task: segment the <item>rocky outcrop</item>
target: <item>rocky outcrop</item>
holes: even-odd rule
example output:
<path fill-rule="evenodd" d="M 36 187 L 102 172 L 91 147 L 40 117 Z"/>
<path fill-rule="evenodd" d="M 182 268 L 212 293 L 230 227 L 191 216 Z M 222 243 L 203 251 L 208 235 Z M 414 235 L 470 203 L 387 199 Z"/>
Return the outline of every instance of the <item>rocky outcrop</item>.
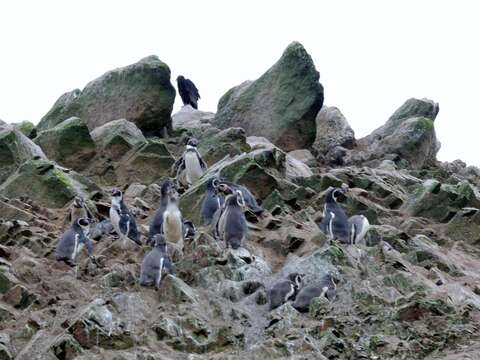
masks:
<path fill-rule="evenodd" d="M 312 146 L 314 150 L 323 155 L 326 154 L 334 148 L 338 146 L 348 148 L 352 148 L 355 144 L 355 137 L 353 129 L 351 128 L 346 119 L 339 109 L 335 107 L 328 107 L 324 106 L 316 116 L 316 136 L 315 141 Z"/>
<path fill-rule="evenodd" d="M 43 131 L 53 127 L 70 117 L 75 116 L 85 119 L 88 128 L 92 130 L 111 121 L 124 118 L 134 123 L 147 135 L 162 135 L 171 129 L 171 113 L 175 96 L 175 90 L 170 82 L 170 68 L 155 56 L 149 56 L 134 64 L 113 70 L 92 81 L 81 91 L 77 90 L 63 95 L 54 105 L 52 109 L 44 116 L 38 125 L 38 130 Z"/>
<path fill-rule="evenodd" d="M 221 128 L 236 127 L 244 128 L 247 135 L 264 136 L 282 149 L 287 151 L 309 147 L 315 139 L 315 117 L 323 103 L 323 88 L 319 81 L 319 75 L 310 56 L 300 43 L 292 43 L 287 48 L 278 62 L 256 81 L 244 83 L 230 90 L 220 99 L 213 125 Z"/>
<path fill-rule="evenodd" d="M 19 130 L 26 136 L 31 139 L 34 139 L 37 135 L 37 131 L 36 127 L 32 122 L 28 121 L 23 121 L 19 123 L 12 124 L 15 128 Z"/>
<path fill-rule="evenodd" d="M 40 132 L 34 140 L 43 150 L 48 158 L 55 161 L 60 164 L 78 171 L 84 170 L 88 166 L 88 162 L 95 156 L 96 152 L 95 145 L 89 132 L 88 128 L 83 120 L 76 117 L 72 117 L 62 122 L 53 128 Z"/>
<path fill-rule="evenodd" d="M 40 158 L 44 159 L 45 155 L 39 146 L 35 144 L 20 131 L 9 125 L 0 126 L 0 183 L 6 180 L 10 175 L 14 173 L 19 166 L 24 162 L 36 158 Z"/>
<path fill-rule="evenodd" d="M 172 125 L 174 130 L 187 129 L 195 129 L 201 127 L 202 125 L 210 123 L 214 119 L 215 114 L 210 112 L 206 112 L 195 109 L 189 105 L 185 105 L 176 113 L 172 115 Z"/>
<path fill-rule="evenodd" d="M 412 98 L 406 101 L 389 119 L 386 124 L 376 130 L 371 134 L 359 141 L 360 147 L 364 148 L 369 158 L 388 158 L 395 161 L 405 167 L 409 167 L 415 169 L 419 169 L 425 166 L 431 165 L 436 162 L 436 155 L 440 147 L 436 137 L 434 122 L 439 110 L 438 104 L 430 100 L 420 100 Z"/>

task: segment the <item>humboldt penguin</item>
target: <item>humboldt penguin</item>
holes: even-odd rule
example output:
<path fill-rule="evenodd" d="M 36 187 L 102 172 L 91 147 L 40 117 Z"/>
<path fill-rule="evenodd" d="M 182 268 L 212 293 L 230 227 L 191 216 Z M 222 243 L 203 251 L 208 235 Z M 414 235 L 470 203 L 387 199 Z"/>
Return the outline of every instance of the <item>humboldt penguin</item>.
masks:
<path fill-rule="evenodd" d="M 186 189 L 193 185 L 196 181 L 202 177 L 204 173 L 207 169 L 207 165 L 201 156 L 197 149 L 198 143 L 198 139 L 192 138 L 187 141 L 186 149 L 179 160 L 177 160 L 173 167 L 173 168 L 176 173 L 176 178 L 178 186 Z"/>
<path fill-rule="evenodd" d="M 304 274 L 294 273 L 289 274 L 287 279 L 284 279 L 277 282 L 268 290 L 267 294 L 269 306 L 269 309 L 272 310 L 278 307 L 291 300 L 295 300 L 295 298 L 302 285 L 303 278 Z"/>
<path fill-rule="evenodd" d="M 336 285 L 332 274 L 326 274 L 321 280 L 311 285 L 308 285 L 302 288 L 298 293 L 292 306 L 300 312 L 308 312 L 310 304 L 313 298 L 325 296 L 329 301 L 333 301 L 336 295 Z"/>
<path fill-rule="evenodd" d="M 165 238 L 166 242 L 176 243 L 183 247 L 183 243 L 184 237 L 186 231 L 181 212 L 178 207 L 178 196 L 172 194 L 169 199 L 168 203 L 164 212 L 163 213 L 163 217 L 161 233 Z"/>
<path fill-rule="evenodd" d="M 224 184 L 228 187 L 234 189 L 232 190 L 237 190 L 241 191 L 243 197 L 247 208 L 256 215 L 259 215 L 263 213 L 264 209 L 258 205 L 257 201 L 253 195 L 249 190 L 249 189 L 242 185 L 236 184 L 222 179 L 218 185 L 217 184 L 217 189 L 220 184 Z"/>
<path fill-rule="evenodd" d="M 326 234 L 329 238 L 329 240 L 337 240 L 343 243 L 350 243 L 350 228 L 347 216 L 344 210 L 340 206 L 337 201 L 340 196 L 344 196 L 343 190 L 339 188 L 334 188 L 327 193 L 325 205 L 324 204 L 323 218 L 320 227 Z"/>
<path fill-rule="evenodd" d="M 129 244 L 129 240 L 134 242 L 138 245 L 142 245 L 135 218 L 133 215 L 124 203 L 123 194 L 120 190 L 114 189 L 112 192 L 112 199 L 110 211 L 110 218 L 112 225 L 120 239 L 122 247 L 126 248 Z"/>
<path fill-rule="evenodd" d="M 91 258 L 93 254 L 93 245 L 91 240 L 88 236 L 90 224 L 90 220 L 86 218 L 81 218 L 71 225 L 71 226 L 63 235 L 56 247 L 55 256 L 57 261 L 62 261 L 71 266 L 76 266 L 76 258 L 84 246 L 86 247 L 88 255 Z"/>
<path fill-rule="evenodd" d="M 241 247 L 244 240 L 247 234 L 247 224 L 244 212 L 245 204 L 242 193 L 241 191 L 229 188 L 228 193 L 217 224 L 217 234 L 221 240 L 225 241 L 227 248 L 237 249 Z M 221 185 L 225 187 L 225 184 Z"/>
<path fill-rule="evenodd" d="M 177 84 L 179 93 L 181 98 L 184 105 L 189 105 L 196 109 L 198 108 L 198 100 L 200 99 L 200 95 L 198 90 L 193 82 L 189 79 L 183 78 L 185 77 L 181 75 L 177 77 Z"/>
<path fill-rule="evenodd" d="M 207 189 L 203 200 L 201 213 L 202 221 L 203 225 L 207 226 L 212 224 L 216 213 L 222 208 L 224 202 L 224 198 L 220 195 L 218 191 L 219 180 L 217 177 L 213 177 L 208 180 L 207 185 Z"/>
<path fill-rule="evenodd" d="M 173 183 L 169 178 L 162 183 L 161 187 L 161 191 L 160 206 L 156 211 L 152 220 L 150 224 L 149 229 L 148 243 L 153 243 L 153 238 L 156 234 L 160 234 L 162 230 L 162 226 L 164 217 L 164 213 L 166 210 L 171 198 L 178 196 L 177 192 Z"/>
<path fill-rule="evenodd" d="M 162 276 L 162 273 L 167 272 L 174 275 L 174 265 L 168 253 L 167 244 L 162 234 L 156 234 L 153 239 L 154 243 L 154 248 L 144 257 L 141 268 L 140 283 L 141 286 L 154 286 L 159 288 Z"/>
<path fill-rule="evenodd" d="M 78 219 L 85 218 L 83 219 L 88 219 L 88 213 L 85 204 L 84 199 L 78 196 L 77 195 L 74 199 L 70 208 L 70 218 L 71 224 L 72 224 L 76 223 Z"/>
<path fill-rule="evenodd" d="M 367 218 L 363 215 L 354 215 L 348 219 L 349 223 L 350 235 L 350 244 L 355 244 L 364 243 L 364 238 L 370 227 L 370 224 Z"/>

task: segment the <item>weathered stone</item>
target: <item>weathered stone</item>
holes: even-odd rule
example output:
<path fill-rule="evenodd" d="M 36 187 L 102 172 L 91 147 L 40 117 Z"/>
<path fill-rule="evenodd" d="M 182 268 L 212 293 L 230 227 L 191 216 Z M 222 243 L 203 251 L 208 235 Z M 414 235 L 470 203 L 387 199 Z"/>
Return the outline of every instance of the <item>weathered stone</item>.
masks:
<path fill-rule="evenodd" d="M 354 132 L 343 115 L 337 107 L 328 107 L 324 106 L 319 112 L 316 117 L 316 139 L 312 146 L 319 154 L 326 154 L 332 149 L 337 146 L 348 148 L 352 148 L 355 144 L 355 137 Z"/>
<path fill-rule="evenodd" d="M 199 146 L 199 150 L 207 164 L 213 164 L 228 156 L 232 157 L 251 150 L 249 145 L 247 144 L 244 130 L 240 128 L 229 128 L 215 133 L 209 136 L 204 136 Z"/>
<path fill-rule="evenodd" d="M 21 285 L 17 285 L 13 287 L 4 295 L 2 300 L 9 304 L 15 308 L 24 309 L 31 305 L 37 299 L 36 295 L 32 294 L 28 289 Z"/>
<path fill-rule="evenodd" d="M 186 302 L 191 303 L 197 302 L 197 296 L 192 288 L 180 279 L 172 275 L 168 274 L 165 278 L 162 279 L 160 301 L 168 301 L 177 304 Z"/>
<path fill-rule="evenodd" d="M 185 105 L 176 113 L 172 115 L 172 125 L 174 130 L 187 129 L 195 129 L 199 128 L 212 121 L 215 115 L 214 113 L 202 111 L 195 109 L 189 105 Z"/>
<path fill-rule="evenodd" d="M 155 56 L 149 56 L 132 65 L 110 71 L 92 81 L 81 91 L 77 90 L 63 95 L 55 104 L 51 110 L 43 117 L 38 125 L 38 130 L 42 131 L 53 127 L 70 117 L 76 116 L 86 120 L 88 128 L 92 130 L 113 120 L 124 118 L 135 123 L 145 134 L 152 134 L 161 135 L 165 129 L 171 129 L 171 113 L 175 96 L 175 90 L 170 82 L 170 68 Z"/>
<path fill-rule="evenodd" d="M 79 171 L 84 169 L 88 166 L 88 162 L 96 155 L 95 145 L 90 135 L 88 128 L 83 120 L 76 117 L 72 117 L 51 128 L 40 132 L 34 141 L 41 147 L 49 159 L 53 160 L 62 165 Z"/>
<path fill-rule="evenodd" d="M 305 148 L 312 144 L 315 138 L 315 117 L 323 103 L 323 86 L 318 82 L 319 74 L 316 70 L 312 60 L 301 44 L 295 42 L 289 45 L 278 62 L 256 81 L 244 83 L 228 91 L 219 101 L 218 110 L 213 123 L 216 127 L 225 128 L 234 126 L 244 128 L 247 135 L 264 136 L 286 151 Z"/>
<path fill-rule="evenodd" d="M 447 229 L 447 235 L 452 239 L 456 241 L 464 241 L 471 244 L 476 245 L 480 244 L 480 210 L 476 208 L 464 208 L 460 211 L 449 221 Z"/>
<path fill-rule="evenodd" d="M 22 121 L 22 122 L 14 124 L 12 124 L 15 128 L 19 130 L 26 136 L 31 139 L 34 139 L 37 135 L 37 131 L 35 126 L 32 122 L 28 121 Z"/>

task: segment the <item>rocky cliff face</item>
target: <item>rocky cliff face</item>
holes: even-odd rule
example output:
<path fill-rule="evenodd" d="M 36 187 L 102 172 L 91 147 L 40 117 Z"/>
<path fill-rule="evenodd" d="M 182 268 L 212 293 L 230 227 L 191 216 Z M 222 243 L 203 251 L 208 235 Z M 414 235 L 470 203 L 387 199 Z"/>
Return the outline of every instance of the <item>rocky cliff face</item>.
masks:
<path fill-rule="evenodd" d="M 309 56 L 298 43 L 288 47 L 282 59 L 260 79 L 230 91 L 221 101 L 217 115 L 186 108 L 173 116 L 172 136 L 164 138 L 151 137 L 151 126 L 142 127 L 140 120 L 118 105 L 119 97 L 102 97 L 98 104 L 80 112 L 86 90 L 62 96 L 47 117 L 43 119 L 33 141 L 16 128 L 0 122 L 0 359 L 115 359 L 130 360 L 177 359 L 471 359 L 478 358 L 480 315 L 480 169 L 459 162 L 441 163 L 435 157 L 438 147 L 434 127 L 439 105 L 429 100 L 409 99 L 384 125 L 364 139 L 356 139 L 346 119 L 336 107 L 322 107 L 323 91 Z M 125 190 L 126 201 L 135 215 L 145 243 L 149 222 L 159 204 L 160 184 L 170 173 L 170 167 L 183 151 L 186 138 L 194 136 L 200 141 L 199 150 L 210 166 L 206 174 L 179 198 L 183 216 L 197 224 L 196 238 L 185 243 L 183 252 L 173 244 L 169 247 L 178 272 L 164 278 L 158 290 L 138 286 L 141 261 L 149 246 L 127 251 L 116 248 L 113 234 L 93 231 L 95 262 L 82 255 L 76 269 L 54 261 L 53 252 L 65 226 L 68 209 L 74 196 L 82 196 L 91 215 L 99 222 L 107 219 L 112 186 Z M 210 235 L 210 229 L 201 226 L 200 210 L 208 179 L 216 174 L 248 187 L 266 210 L 259 218 L 248 213 L 248 240 L 240 250 L 228 250 Z M 272 284 L 292 272 L 303 273 L 307 283 L 313 283 L 326 274 L 333 274 L 337 285 L 335 297 L 314 299 L 307 313 L 300 313 L 289 302 L 269 312 L 266 293 Z M 326 192 L 334 186 L 346 189 L 346 198 L 340 205 L 348 215 L 365 215 L 372 225 L 364 242 L 352 246 L 329 241 L 319 228 Z M 129 86 L 116 71 L 90 86 L 96 94 L 126 93 L 152 81 L 138 78 L 133 68 L 128 70 Z M 170 89 L 164 103 L 173 101 Z M 168 119 L 172 110 L 162 106 Z M 260 106 L 267 98 L 271 107 Z M 163 119 L 156 126 L 166 125 Z"/>

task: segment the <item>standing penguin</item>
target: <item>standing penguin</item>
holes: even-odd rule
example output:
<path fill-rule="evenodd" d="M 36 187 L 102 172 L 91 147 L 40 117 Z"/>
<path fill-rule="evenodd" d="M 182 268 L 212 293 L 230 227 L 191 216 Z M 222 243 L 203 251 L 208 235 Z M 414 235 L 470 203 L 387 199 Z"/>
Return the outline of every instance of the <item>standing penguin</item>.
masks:
<path fill-rule="evenodd" d="M 302 284 L 303 275 L 298 273 L 292 273 L 288 275 L 288 279 L 285 279 L 275 283 L 268 291 L 267 294 L 269 305 L 269 309 L 272 310 L 282 305 L 288 301 L 294 300 Z"/>
<path fill-rule="evenodd" d="M 173 168 L 176 173 L 177 184 L 185 189 L 193 185 L 196 181 L 202 177 L 204 173 L 207 169 L 207 165 L 201 156 L 197 149 L 198 141 L 194 138 L 190 138 L 186 146 L 186 149 L 179 160 L 174 164 Z"/>
<path fill-rule="evenodd" d="M 138 245 L 142 245 L 138 231 L 135 219 L 133 215 L 127 207 L 124 202 L 123 198 L 123 194 L 120 190 L 116 189 L 112 191 L 112 201 L 110 211 L 110 219 L 113 227 L 120 238 L 122 242 L 122 247 L 126 248 L 130 240 L 134 242 Z"/>
<path fill-rule="evenodd" d="M 161 193 L 160 206 L 156 211 L 152 220 L 150 224 L 149 229 L 148 243 L 153 243 L 153 238 L 156 234 L 160 234 L 162 230 L 162 226 L 164 218 L 164 214 L 170 201 L 171 197 L 177 196 L 177 193 L 173 183 L 169 178 L 162 183 L 161 188 Z"/>
<path fill-rule="evenodd" d="M 343 189 L 338 188 L 334 188 L 327 193 L 325 205 L 324 206 L 323 219 L 320 226 L 322 230 L 326 233 L 330 240 L 337 240 L 343 243 L 350 243 L 350 226 L 344 210 L 338 205 L 337 200 L 339 197 L 344 195 Z"/>
<path fill-rule="evenodd" d="M 363 215 L 355 215 L 350 217 L 348 221 L 350 226 L 349 225 L 350 233 L 350 244 L 358 244 L 363 242 L 364 238 L 370 227 L 370 224 L 367 218 Z"/>
<path fill-rule="evenodd" d="M 218 190 L 219 180 L 217 177 L 213 177 L 208 180 L 207 184 L 207 188 L 202 205 L 201 215 L 203 224 L 206 226 L 211 225 L 214 219 L 216 213 L 222 208 L 224 201 L 223 196 L 220 196 Z"/>
<path fill-rule="evenodd" d="M 217 229 L 217 233 L 220 239 L 225 241 L 227 248 L 237 249 L 241 247 L 243 241 L 246 237 L 248 228 L 244 212 L 245 203 L 241 191 L 237 190 L 233 191 L 230 187 L 229 192 L 230 194 L 226 197 L 224 205 L 216 227 Z"/>
<path fill-rule="evenodd" d="M 178 207 L 178 197 L 174 195 L 171 195 L 165 210 L 163 214 L 163 219 L 161 232 L 167 242 L 177 243 L 183 248 L 183 243 L 185 232 L 187 231 L 183 222 L 182 215 Z"/>
<path fill-rule="evenodd" d="M 88 236 L 90 224 L 90 221 L 86 218 L 80 218 L 65 232 L 56 247 L 55 256 L 57 261 L 62 261 L 71 266 L 75 266 L 76 258 L 85 244 L 87 251 L 89 257 L 92 257 L 93 253 L 93 246 L 92 242 Z"/>
<path fill-rule="evenodd" d="M 77 220 L 81 218 L 88 219 L 88 213 L 83 198 L 76 196 L 74 199 L 70 208 L 70 218 L 71 224 L 73 224 L 77 222 Z"/>
<path fill-rule="evenodd" d="M 336 293 L 336 285 L 332 274 L 326 274 L 320 281 L 314 284 L 306 286 L 301 289 L 297 295 L 293 305 L 299 312 L 308 312 L 309 310 L 310 303 L 314 298 L 324 296 L 330 301 L 334 300 Z"/>
<path fill-rule="evenodd" d="M 156 234 L 153 239 L 155 245 L 153 249 L 144 257 L 141 268 L 140 283 L 141 286 L 154 286 L 159 288 L 163 272 L 167 272 L 174 275 L 174 268 L 173 263 L 168 253 L 167 245 L 164 237 L 160 234 Z"/>

